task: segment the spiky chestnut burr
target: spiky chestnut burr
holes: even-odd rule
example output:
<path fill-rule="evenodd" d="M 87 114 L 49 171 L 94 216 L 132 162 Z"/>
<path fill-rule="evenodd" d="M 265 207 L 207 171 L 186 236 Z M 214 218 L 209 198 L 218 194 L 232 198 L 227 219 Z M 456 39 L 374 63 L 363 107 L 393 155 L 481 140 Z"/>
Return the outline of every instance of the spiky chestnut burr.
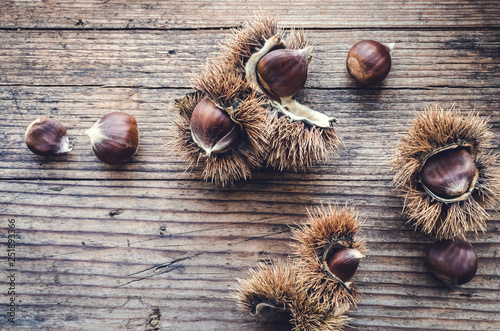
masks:
<path fill-rule="evenodd" d="M 304 170 L 310 167 L 316 162 L 324 162 L 337 153 L 341 140 L 332 125 L 336 120 L 323 113 L 314 110 L 300 103 L 293 98 L 306 80 L 308 67 L 311 60 L 311 48 L 307 46 L 305 35 L 302 30 L 294 30 L 287 32 L 277 24 L 276 18 L 272 16 L 265 17 L 261 16 L 249 21 L 241 28 L 233 31 L 233 35 L 226 41 L 221 60 L 245 77 L 251 88 L 266 97 L 268 118 L 269 148 L 266 161 L 268 166 L 280 170 Z"/>
<path fill-rule="evenodd" d="M 195 91 L 176 101 L 175 106 L 180 115 L 175 122 L 177 129 L 177 134 L 174 143 L 177 151 L 190 161 L 190 167 L 194 164 L 199 164 L 202 168 L 202 176 L 204 180 L 209 180 L 217 184 L 224 185 L 238 180 L 250 178 L 252 169 L 260 167 L 263 156 L 266 152 L 268 144 L 266 130 L 266 116 L 263 99 L 250 90 L 247 84 L 238 73 L 219 60 L 208 61 L 201 73 L 191 80 Z"/>
<path fill-rule="evenodd" d="M 292 304 L 297 297 L 296 272 L 288 260 L 277 260 L 270 264 L 261 263 L 256 269 L 250 269 L 247 279 L 239 279 L 239 286 L 235 294 L 241 308 L 259 320 L 268 321 L 290 321 L 292 317 Z"/>
<path fill-rule="evenodd" d="M 293 331 L 340 331 L 347 327 L 349 322 L 352 319 L 343 314 L 339 314 L 335 309 L 332 309 L 330 303 L 324 302 L 317 302 L 314 298 L 310 297 L 309 293 L 305 291 L 298 291 L 300 293 L 292 306 L 292 318 L 291 323 L 293 326 Z"/>
<path fill-rule="evenodd" d="M 358 288 L 350 279 L 354 274 L 366 249 L 363 241 L 355 241 L 354 237 L 359 228 L 360 224 L 358 215 L 354 208 L 330 206 L 309 210 L 309 220 L 293 230 L 293 237 L 296 241 L 293 245 L 295 249 L 294 262 L 298 267 L 298 283 L 302 285 L 313 300 L 329 304 L 335 315 L 341 315 L 350 309 L 356 307 L 356 303 L 360 296 Z"/>
<path fill-rule="evenodd" d="M 309 295 L 303 286 L 299 285 L 298 280 L 297 270 L 290 260 L 277 260 L 267 264 L 261 263 L 257 268 L 251 269 L 247 278 L 239 280 L 239 285 L 235 295 L 242 310 L 253 316 L 258 320 L 269 323 L 274 322 L 290 322 L 293 331 L 332 331 L 341 330 L 350 319 L 343 315 L 337 316 L 327 304 L 314 301 Z"/>
<path fill-rule="evenodd" d="M 406 135 L 401 138 L 396 146 L 394 155 L 391 161 L 395 175 L 393 181 L 404 200 L 403 212 L 408 216 L 409 222 L 426 234 L 431 234 L 440 239 L 451 239 L 457 236 L 464 236 L 466 232 L 486 231 L 486 221 L 489 216 L 485 209 L 493 207 L 499 202 L 500 192 L 500 169 L 497 163 L 497 156 L 488 151 L 491 146 L 490 141 L 493 137 L 486 120 L 475 113 L 464 114 L 453 107 L 447 110 L 436 106 L 426 108 L 423 112 L 418 113 Z"/>

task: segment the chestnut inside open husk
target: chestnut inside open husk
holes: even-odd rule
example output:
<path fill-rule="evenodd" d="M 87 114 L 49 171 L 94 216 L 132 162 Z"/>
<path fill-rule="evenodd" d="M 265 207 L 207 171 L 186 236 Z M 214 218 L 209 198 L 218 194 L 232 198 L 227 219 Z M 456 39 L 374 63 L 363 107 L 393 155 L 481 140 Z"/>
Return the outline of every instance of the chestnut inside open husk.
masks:
<path fill-rule="evenodd" d="M 421 231 L 434 236 L 438 239 L 450 239 L 471 232 L 486 231 L 486 221 L 490 218 L 486 208 L 496 208 L 500 200 L 500 169 L 498 165 L 498 155 L 491 152 L 493 135 L 487 118 L 473 112 L 464 113 L 453 107 L 447 110 L 435 105 L 417 113 L 407 133 L 400 138 L 391 161 L 395 173 L 393 182 L 397 187 L 399 195 L 404 199 L 403 210 L 408 217 L 408 221 Z"/>
<path fill-rule="evenodd" d="M 473 189 L 477 179 L 478 171 L 475 165 L 474 158 L 467 148 L 459 147 L 443 150 L 430 156 L 424 163 L 420 172 L 421 181 L 426 191 L 438 200 L 447 201 L 451 201 L 469 192 Z"/>
<path fill-rule="evenodd" d="M 359 216 L 354 208 L 331 206 L 327 206 L 310 211 L 308 222 L 301 224 L 298 228 L 293 230 L 293 236 L 296 241 L 294 245 L 296 258 L 294 260 L 298 267 L 299 282 L 304 285 L 311 298 L 319 302 L 327 302 L 337 314 L 341 314 L 356 306 L 356 302 L 360 296 L 359 288 L 351 279 L 357 270 L 366 248 L 363 241 L 356 241 L 354 237 L 360 226 Z"/>
<path fill-rule="evenodd" d="M 310 60 L 309 49 L 294 50 L 290 49 L 278 49 L 270 52 L 263 56 L 258 62 L 257 67 L 257 71 L 259 82 L 268 94 L 278 99 L 292 97 L 298 93 L 304 86 L 307 79 L 308 67 Z"/>
<path fill-rule="evenodd" d="M 364 256 L 361 252 L 356 249 L 352 248 L 343 247 L 337 249 L 325 259 L 325 263 L 326 263 L 330 272 L 344 282 L 349 281 L 355 273 L 359 265 L 360 261 Z"/>
<path fill-rule="evenodd" d="M 190 126 L 193 140 L 198 146 L 204 150 L 208 157 L 212 154 L 223 153 L 234 147 L 240 141 L 241 131 L 237 123 L 233 122 L 227 113 L 213 102 L 204 97 L 196 106 L 191 116 L 190 122 Z"/>

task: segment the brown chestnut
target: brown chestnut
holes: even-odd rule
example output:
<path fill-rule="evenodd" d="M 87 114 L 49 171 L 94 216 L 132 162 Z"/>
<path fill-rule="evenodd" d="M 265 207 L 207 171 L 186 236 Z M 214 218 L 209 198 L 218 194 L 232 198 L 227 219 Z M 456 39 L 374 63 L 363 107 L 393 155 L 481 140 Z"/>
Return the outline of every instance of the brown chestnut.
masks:
<path fill-rule="evenodd" d="M 25 132 L 25 141 L 29 149 L 35 154 L 45 156 L 49 156 L 67 153 L 67 152 L 71 151 L 73 146 L 69 142 L 66 130 L 60 122 L 54 119 L 45 117 L 40 117 L 31 123 L 27 128 Z"/>
<path fill-rule="evenodd" d="M 215 103 L 206 98 L 198 103 L 193 111 L 190 121 L 191 134 L 194 141 L 197 145 L 205 151 L 207 156 L 214 154 L 223 153 L 231 149 L 239 143 L 241 135 L 241 131 L 239 125 L 232 120 L 226 111 L 217 106 Z"/>
<path fill-rule="evenodd" d="M 477 255 L 472 245 L 465 239 L 456 238 L 453 240 L 441 240 L 433 243 L 427 253 L 426 258 L 426 264 L 429 270 L 437 277 L 447 283 L 454 285 L 461 285 L 470 281 L 476 273 L 478 266 L 478 260 Z"/>
<path fill-rule="evenodd" d="M 326 262 L 330 272 L 344 282 L 350 280 L 355 273 L 359 265 L 360 260 L 365 256 L 356 249 L 352 248 L 340 248 L 334 252 L 331 256 L 327 258 Z"/>
<path fill-rule="evenodd" d="M 114 112 L 104 116 L 93 125 L 90 129 L 86 130 L 85 134 L 89 137 L 93 151 L 97 158 L 103 162 L 110 165 L 117 165 L 127 160 L 135 154 L 138 148 L 139 142 L 139 136 L 136 119 L 130 115 L 123 112 Z"/>
<path fill-rule="evenodd" d="M 262 57 L 257 64 L 257 69 L 258 79 L 264 90 L 272 96 L 280 98 L 285 98 L 292 97 L 300 91 L 304 86 L 307 79 L 308 68 L 311 58 L 310 54 L 311 48 L 300 49 L 302 50 L 283 49 L 279 49 L 271 51 Z"/>
<path fill-rule="evenodd" d="M 390 48 L 378 42 L 371 40 L 364 40 L 357 43 L 349 50 L 346 62 L 347 69 L 351 76 L 357 80 L 361 85 L 371 85 L 379 83 L 387 76 L 391 68 L 391 61 Z"/>
<path fill-rule="evenodd" d="M 452 198 L 460 196 L 468 191 L 475 178 L 476 172 L 475 162 L 473 157 L 466 148 L 454 148 L 442 151 L 429 157 L 424 164 L 420 172 L 421 180 L 426 189 L 431 191 L 435 196 L 443 198 Z"/>

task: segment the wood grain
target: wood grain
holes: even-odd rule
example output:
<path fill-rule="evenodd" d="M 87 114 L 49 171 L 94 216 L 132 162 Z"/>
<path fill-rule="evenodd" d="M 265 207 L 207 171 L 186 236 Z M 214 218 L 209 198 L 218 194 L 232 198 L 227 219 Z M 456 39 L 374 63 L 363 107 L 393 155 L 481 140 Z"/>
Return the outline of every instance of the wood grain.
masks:
<path fill-rule="evenodd" d="M 480 269 L 472 282 L 457 289 L 447 290 L 423 267 L 423 255 L 431 239 L 410 229 L 399 216 L 401 201 L 392 195 L 392 186 L 386 181 L 370 187 L 364 182 L 343 181 L 339 179 L 328 186 L 322 181 L 297 183 L 249 182 L 232 188 L 216 189 L 210 184 L 169 181 L 110 181 L 12 180 L 3 182 L 2 219 L 15 216 L 20 240 L 19 250 L 22 280 L 20 314 L 32 317 L 21 321 L 19 326 L 29 328 L 36 322 L 38 327 L 56 328 L 79 328 L 96 329 L 105 322 L 110 328 L 119 328 L 126 321 L 136 328 L 143 325 L 152 307 L 159 307 L 165 320 L 164 329 L 189 330 L 200 327 L 216 330 L 267 330 L 264 326 L 254 325 L 249 317 L 240 316 L 229 295 L 236 285 L 236 278 L 245 276 L 247 269 L 266 259 L 286 256 L 289 252 L 290 226 L 304 220 L 307 208 L 323 202 L 356 204 L 365 223 L 359 236 L 367 240 L 371 251 L 355 276 L 364 294 L 360 309 L 352 313 L 354 326 L 361 328 L 377 327 L 450 329 L 460 323 L 466 328 L 473 320 L 482 330 L 499 326 L 497 313 L 499 294 L 497 256 L 500 246 L 499 233 L 500 215 L 493 213 L 487 233 L 472 240 L 481 259 Z M 462 321 L 455 318 L 458 310 Z"/>
<path fill-rule="evenodd" d="M 388 161 L 399 138 L 405 133 L 416 111 L 433 104 L 475 111 L 490 118 L 495 153 L 500 153 L 500 5 L 498 1 L 297 1 L 157 1 L 135 0 L 35 1 L 5 0 L 0 7 L 0 246 L 6 256 L 8 219 L 15 219 L 17 235 L 16 326 L 6 320 L 5 309 L 0 314 L 0 330 L 130 330 L 285 331 L 289 326 L 259 323 L 236 307 L 232 294 L 241 278 L 260 261 L 287 256 L 291 251 L 290 229 L 307 218 L 307 209 L 329 203 L 356 205 L 364 222 L 359 234 L 370 250 L 354 277 L 364 295 L 358 309 L 348 313 L 356 330 L 500 330 L 500 213 L 491 209 L 486 232 L 470 238 L 480 258 L 478 273 L 470 283 L 449 290 L 424 268 L 424 254 L 433 239 L 413 230 L 401 213 L 404 202 L 395 195 Z M 318 164 L 305 173 L 279 173 L 267 168 L 254 171 L 252 180 L 222 188 L 200 180 L 199 168 L 186 171 L 187 163 L 172 151 L 169 143 L 174 134 L 172 101 L 191 91 L 188 77 L 201 69 L 207 58 L 216 57 L 230 30 L 258 11 L 277 13 L 286 27 L 304 27 L 315 52 L 305 91 L 300 96 L 304 103 L 339 119 L 338 130 L 345 144 L 339 156 L 324 164 Z M 116 110 L 127 112 L 137 118 L 142 142 L 136 156 L 118 168 L 107 167 L 95 159 L 84 131 L 103 115 Z M 382 85 L 372 88 L 358 87 L 345 71 L 345 58 L 350 46 L 363 38 L 395 43 L 392 71 Z M 31 154 L 24 144 L 24 130 L 31 121 L 42 115 L 60 119 L 76 146 L 70 154 L 56 158 L 43 158 Z M 0 263 L 1 305 L 7 303 L 7 265 Z"/>
<path fill-rule="evenodd" d="M 208 58 L 218 57 L 220 50 L 219 44 L 228 37 L 228 30 L 148 31 L 64 31 L 52 30 L 0 31 L 0 37 L 8 42 L 0 49 L 0 85 L 54 85 L 122 87 L 181 88 L 190 87 L 188 80 L 192 73 L 198 73 Z M 392 52 L 392 66 L 389 78 L 379 88 L 472 87 L 499 87 L 497 72 L 500 65 L 500 29 L 478 34 L 473 30 L 423 30 L 400 31 L 371 29 L 350 31 L 307 30 L 308 39 L 314 47 L 314 56 L 307 83 L 307 87 L 327 89 L 359 88 L 346 72 L 345 61 L 350 47 L 360 40 L 373 39 L 386 43 L 396 43 Z"/>
<path fill-rule="evenodd" d="M 175 132 L 172 122 L 172 101 L 185 94 L 187 90 L 165 89 L 79 87 L 14 87 L 0 87 L 0 99 L 5 108 L 4 119 L 0 124 L 1 130 L 0 143 L 4 146 L 0 163 L 2 178 L 131 179 L 141 179 L 198 180 L 200 170 L 185 172 L 189 164 L 177 156 L 169 146 Z M 308 89 L 304 94 L 304 100 L 313 107 L 339 119 L 338 130 L 345 143 L 338 156 L 329 162 L 310 169 L 307 174 L 284 173 L 280 174 L 268 169 L 254 174 L 255 180 L 266 180 L 270 176 L 282 180 L 348 178 L 352 180 L 377 180 L 390 178 L 388 161 L 398 140 L 408 128 L 415 111 L 433 104 L 442 104 L 445 108 L 454 105 L 464 110 L 474 109 L 484 116 L 489 116 L 492 128 L 496 133 L 500 128 L 500 98 L 495 88 L 470 89 L 458 88 L 434 88 L 430 89 L 392 89 L 351 91 L 345 90 Z M 117 110 L 128 112 L 137 119 L 142 142 L 136 156 L 115 170 L 99 162 L 94 156 L 84 131 L 92 126 L 95 121 L 105 114 Z M 74 144 L 73 152 L 60 157 L 48 158 L 36 156 L 27 149 L 24 142 L 24 131 L 30 122 L 42 115 L 57 118 L 64 124 Z"/>
<path fill-rule="evenodd" d="M 136 0 L 126 2 L 118 0 L 85 0 L 76 2 L 68 0 L 61 1 L 49 0 L 38 2 L 27 0 L 5 0 L 0 9 L 0 28 L 38 28 L 102 29 L 184 29 L 232 27 L 238 26 L 250 16 L 260 12 L 279 14 L 282 21 L 291 26 L 313 28 L 367 28 L 378 27 L 401 28 L 414 27 L 418 28 L 437 27 L 499 27 L 500 8 L 497 1 L 442 1 L 438 2 L 431 0 L 409 1 L 387 0 L 382 2 L 374 1 L 357 2 L 344 0 L 334 1 L 325 1 L 319 0 L 295 2 L 287 1 L 266 1 L 262 0 L 246 1 L 219 1 L 201 0 L 188 2 L 179 0 L 160 1 Z"/>

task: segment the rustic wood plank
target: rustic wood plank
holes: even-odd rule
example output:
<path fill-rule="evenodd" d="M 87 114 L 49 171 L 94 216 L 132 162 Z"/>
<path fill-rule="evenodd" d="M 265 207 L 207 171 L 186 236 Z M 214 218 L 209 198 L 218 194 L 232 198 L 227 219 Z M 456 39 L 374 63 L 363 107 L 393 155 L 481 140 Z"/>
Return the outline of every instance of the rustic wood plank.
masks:
<path fill-rule="evenodd" d="M 224 41 L 230 33 L 226 30 L 180 31 L 40 31 L 0 31 L 0 38 L 3 42 L 0 54 L 1 85 L 80 85 L 153 87 L 158 88 L 189 88 L 188 78 L 191 74 L 199 72 L 207 58 L 217 57 L 220 51 L 219 43 Z M 314 46 L 314 56 L 307 83 L 307 87 L 324 89 L 359 88 L 345 70 L 345 62 L 349 48 L 362 39 L 373 39 L 387 43 L 396 43 L 392 54 L 393 64 L 390 74 L 380 87 L 384 88 L 433 87 L 445 86 L 456 87 L 499 87 L 498 70 L 500 63 L 500 29 L 478 33 L 474 30 L 416 30 L 406 31 L 370 29 L 350 31 L 308 30 L 308 39 Z"/>
<path fill-rule="evenodd" d="M 433 103 L 475 110 L 489 117 L 495 137 L 493 151 L 500 154 L 500 29 L 500 6 L 498 1 L 356 1 L 248 2 L 112 0 L 56 1 L 5 0 L 0 7 L 0 221 L 0 245 L 5 248 L 8 219 L 17 220 L 17 325 L 13 327 L 1 314 L 0 329 L 14 330 L 157 330 L 278 331 L 290 329 L 284 325 L 264 325 L 238 310 L 231 296 L 238 279 L 259 262 L 290 254 L 290 228 L 306 218 L 306 208 L 328 203 L 357 205 L 364 223 L 359 234 L 371 249 L 355 276 L 364 297 L 358 310 L 350 312 L 353 327 L 363 330 L 500 330 L 500 213 L 491 209 L 486 233 L 470 238 L 480 258 L 479 271 L 471 282 L 456 289 L 445 288 L 423 265 L 425 251 L 432 240 L 406 224 L 401 213 L 403 200 L 396 198 L 388 163 L 392 149 L 418 109 Z M 307 104 L 341 120 L 337 127 L 346 144 L 339 157 L 301 173 L 279 173 L 266 169 L 255 172 L 252 180 L 223 188 L 201 181 L 197 170 L 185 172 L 186 163 L 167 147 L 173 132 L 172 101 L 190 91 L 188 73 L 199 71 L 207 58 L 218 56 L 219 46 L 233 28 L 258 11 L 278 14 L 285 27 L 304 27 L 315 49 L 306 89 L 301 97 Z M 140 152 L 129 162 L 115 169 L 102 165 L 93 155 L 83 132 L 105 113 L 122 110 L 138 118 L 141 140 Z M 350 46 L 363 38 L 395 43 L 392 72 L 382 85 L 375 88 L 359 88 L 345 72 L 345 57 Z M 76 148 L 61 158 L 41 158 L 30 153 L 23 142 L 26 125 L 41 115 L 57 117 L 65 124 Z M 8 273 L 5 263 L 0 264 L 1 275 Z M 1 287 L 7 288 L 8 281 L 2 276 Z"/>
<path fill-rule="evenodd" d="M 340 28 L 389 27 L 394 28 L 421 27 L 499 27 L 500 8 L 497 1 L 442 1 L 438 2 L 431 0 L 409 1 L 388 0 L 381 2 L 373 1 L 357 2 L 342 0 L 333 2 L 320 0 L 297 2 L 255 0 L 251 2 L 233 1 L 224 0 L 220 1 L 200 0 L 195 2 L 189 1 L 158 1 L 138 0 L 125 2 L 118 0 L 52 1 L 4 0 L 0 9 L 0 28 L 55 28 L 78 29 L 182 29 L 231 27 L 240 25 L 247 17 L 261 12 L 279 14 L 280 20 L 291 26 L 301 26 L 319 28 Z"/>
<path fill-rule="evenodd" d="M 0 99 L 4 108 L 0 125 L 0 142 L 2 146 L 0 164 L 2 178 L 139 179 L 199 180 L 199 171 L 185 172 L 187 163 L 169 149 L 168 144 L 175 133 L 172 123 L 172 101 L 184 94 L 188 90 L 168 89 L 74 87 L 46 87 L 12 86 L 0 88 Z M 305 101 L 313 107 L 339 119 L 338 130 L 345 144 L 338 157 L 325 164 L 320 164 L 310 169 L 307 174 L 279 173 L 269 170 L 254 172 L 254 179 L 258 181 L 323 180 L 349 179 L 354 180 L 390 180 L 388 160 L 393 152 L 393 147 L 406 129 L 414 115 L 414 111 L 434 103 L 450 106 L 454 103 L 463 110 L 475 109 L 485 116 L 489 116 L 493 132 L 500 133 L 500 97 L 496 88 L 469 89 L 457 88 L 422 89 L 344 90 L 309 89 L 305 93 Z M 94 156 L 84 132 L 99 118 L 110 111 L 125 111 L 136 117 L 139 124 L 141 143 L 137 155 L 128 162 L 115 169 L 102 164 Z M 24 131 L 31 121 L 42 115 L 55 117 L 64 123 L 75 146 L 73 151 L 65 156 L 54 158 L 39 157 L 29 152 L 24 142 Z"/>
<path fill-rule="evenodd" d="M 435 329 L 440 330 L 469 329 L 472 320 L 477 330 L 495 330 L 500 324 L 497 312 L 500 293 L 497 254 L 500 250 L 500 215 L 493 212 L 487 233 L 472 239 L 481 261 L 478 273 L 472 282 L 453 290 L 446 289 L 423 267 L 423 255 L 431 239 L 405 225 L 399 214 L 402 202 L 393 196 L 392 186 L 387 181 L 377 185 L 370 182 L 337 181 L 329 184 L 322 182 L 275 183 L 271 182 L 253 183 L 220 190 L 207 183 L 186 183 L 171 181 L 111 181 L 11 180 L 1 182 L 3 194 L 0 198 L 0 219 L 15 218 L 18 235 L 18 266 L 20 278 L 19 313 L 26 317 L 19 321 L 19 328 L 73 329 L 84 325 L 87 330 L 96 330 L 105 323 L 112 329 L 123 327 L 143 329 L 154 307 L 161 307 L 162 327 L 183 330 L 205 327 L 209 330 L 270 330 L 265 325 L 254 324 L 250 317 L 241 315 L 229 295 L 236 285 L 236 278 L 244 276 L 258 261 L 285 256 L 289 253 L 290 227 L 306 218 L 305 208 L 327 201 L 357 204 L 365 224 L 358 235 L 367 241 L 370 252 L 355 276 L 364 295 L 359 310 L 350 313 L 355 319 L 352 325 L 362 329 Z"/>

